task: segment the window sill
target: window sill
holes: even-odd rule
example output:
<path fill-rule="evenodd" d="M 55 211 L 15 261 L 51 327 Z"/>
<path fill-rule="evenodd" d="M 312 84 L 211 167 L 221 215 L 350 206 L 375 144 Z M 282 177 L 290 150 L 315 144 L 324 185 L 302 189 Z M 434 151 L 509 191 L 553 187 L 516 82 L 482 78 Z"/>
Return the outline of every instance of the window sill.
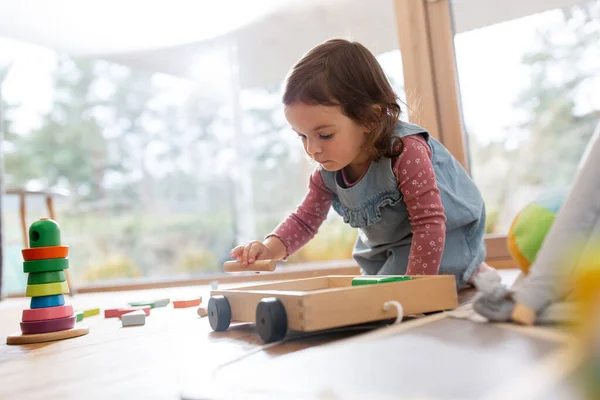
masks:
<path fill-rule="evenodd" d="M 104 281 L 75 287 L 75 293 L 89 293 L 151 289 L 172 287 L 209 285 L 212 281 L 217 281 L 221 284 L 240 283 L 279 280 L 298 279 L 329 275 L 355 275 L 360 273 L 359 268 L 353 259 L 324 262 L 318 262 L 288 265 L 284 264 L 280 265 L 276 271 L 268 274 L 245 273 L 231 274 L 218 273 L 196 277 L 179 276 L 163 278 L 151 278 L 127 279 L 111 281 Z M 486 236 L 487 255 L 486 262 L 494 268 L 503 269 L 517 268 L 506 246 L 506 235 L 492 234 Z M 24 293 L 7 294 L 6 298 L 24 297 Z"/>

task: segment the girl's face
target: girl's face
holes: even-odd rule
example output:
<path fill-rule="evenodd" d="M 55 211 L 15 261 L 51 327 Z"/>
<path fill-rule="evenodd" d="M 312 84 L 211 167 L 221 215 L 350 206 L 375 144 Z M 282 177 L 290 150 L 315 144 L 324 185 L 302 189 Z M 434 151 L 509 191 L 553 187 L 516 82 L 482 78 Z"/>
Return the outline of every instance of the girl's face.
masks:
<path fill-rule="evenodd" d="M 367 158 L 362 149 L 368 131 L 366 127 L 359 125 L 342 113 L 340 107 L 336 106 L 312 105 L 297 102 L 285 107 L 285 117 L 302 141 L 306 153 L 326 170 L 331 171 L 340 170 L 350 165 L 360 165 L 366 162 Z"/>

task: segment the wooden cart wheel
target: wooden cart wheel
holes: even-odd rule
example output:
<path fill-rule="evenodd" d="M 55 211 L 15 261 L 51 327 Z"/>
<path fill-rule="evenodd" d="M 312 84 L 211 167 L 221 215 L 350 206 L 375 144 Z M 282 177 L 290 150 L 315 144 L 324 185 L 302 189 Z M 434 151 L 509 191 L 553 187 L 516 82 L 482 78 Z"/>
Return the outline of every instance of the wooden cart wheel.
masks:
<path fill-rule="evenodd" d="M 285 337 L 287 330 L 287 314 L 282 302 L 278 299 L 274 297 L 262 299 L 259 303 L 256 310 L 256 324 L 259 335 L 264 342 L 268 343 L 280 340 Z"/>
<path fill-rule="evenodd" d="M 218 332 L 227 330 L 230 324 L 232 315 L 230 306 L 229 302 L 226 297 L 221 295 L 217 295 L 210 298 L 207 307 L 209 322 L 213 330 Z"/>

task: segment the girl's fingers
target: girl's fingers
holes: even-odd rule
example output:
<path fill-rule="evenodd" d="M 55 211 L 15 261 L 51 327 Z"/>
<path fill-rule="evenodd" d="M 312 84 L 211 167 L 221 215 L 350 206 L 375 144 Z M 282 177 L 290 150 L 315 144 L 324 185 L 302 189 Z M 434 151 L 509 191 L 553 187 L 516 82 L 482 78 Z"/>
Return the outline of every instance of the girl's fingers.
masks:
<path fill-rule="evenodd" d="M 245 267 L 248 265 L 248 255 L 252 245 L 252 243 L 250 242 L 244 246 L 242 258 L 242 266 Z"/>
<path fill-rule="evenodd" d="M 244 247 L 245 246 L 238 246 L 236 247 L 230 251 L 230 255 L 232 259 L 238 259 L 239 262 L 239 259 L 242 255 Z"/>
<path fill-rule="evenodd" d="M 249 258 L 248 260 L 249 264 L 251 264 L 255 262 L 258 255 L 259 256 L 261 252 L 261 247 L 257 242 L 253 242 L 250 249 L 248 254 Z"/>

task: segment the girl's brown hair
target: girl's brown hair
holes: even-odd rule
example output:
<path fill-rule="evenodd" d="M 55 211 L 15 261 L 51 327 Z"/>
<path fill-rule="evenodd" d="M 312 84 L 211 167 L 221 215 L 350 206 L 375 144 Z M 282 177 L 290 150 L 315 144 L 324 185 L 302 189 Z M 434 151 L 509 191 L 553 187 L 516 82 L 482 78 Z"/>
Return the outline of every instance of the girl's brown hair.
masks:
<path fill-rule="evenodd" d="M 357 123 L 370 128 L 364 147 L 373 161 L 385 157 L 395 157 L 400 153 L 392 151 L 393 132 L 401 112 L 397 97 L 380 65 L 373 54 L 360 43 L 339 39 L 331 39 L 313 48 L 294 65 L 286 79 L 283 102 L 286 107 L 296 102 L 314 105 L 340 106 L 343 113 Z"/>

